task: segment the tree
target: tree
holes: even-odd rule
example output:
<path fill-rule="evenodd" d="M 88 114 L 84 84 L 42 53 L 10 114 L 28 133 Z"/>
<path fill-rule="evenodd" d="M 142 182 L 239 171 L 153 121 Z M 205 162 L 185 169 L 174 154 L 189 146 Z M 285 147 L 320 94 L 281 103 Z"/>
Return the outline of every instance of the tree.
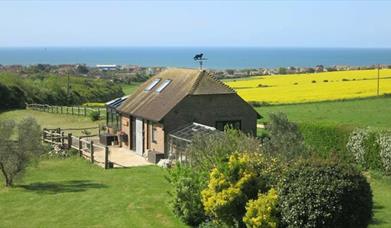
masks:
<path fill-rule="evenodd" d="M 295 123 L 289 122 L 287 116 L 283 113 L 271 113 L 270 116 L 270 122 L 266 126 L 266 130 L 268 131 L 269 137 L 265 139 L 263 145 L 264 150 L 270 154 L 274 154 L 282 157 L 289 160 L 295 157 L 304 155 L 306 148 L 304 142 L 304 138 L 300 132 L 298 127 Z"/>
<path fill-rule="evenodd" d="M 287 69 L 283 67 L 279 67 L 281 68 L 278 68 L 278 74 L 287 74 Z"/>
<path fill-rule="evenodd" d="M 0 123 L 0 169 L 5 181 L 5 186 L 9 187 L 13 185 L 14 178 L 18 175 L 22 174 L 26 167 L 39 156 L 42 151 L 42 145 L 40 139 L 41 130 L 35 119 L 30 117 L 23 120 L 17 125 L 14 120 L 2 121 Z M 14 135 L 16 129 L 16 137 Z"/>
<path fill-rule="evenodd" d="M 87 74 L 89 71 L 88 67 L 85 65 L 77 65 L 76 71 L 80 74 Z"/>

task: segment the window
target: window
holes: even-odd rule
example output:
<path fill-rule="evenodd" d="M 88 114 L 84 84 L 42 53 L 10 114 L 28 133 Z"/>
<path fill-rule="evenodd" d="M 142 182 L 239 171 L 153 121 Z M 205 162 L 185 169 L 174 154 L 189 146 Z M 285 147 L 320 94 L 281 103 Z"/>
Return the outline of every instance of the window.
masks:
<path fill-rule="evenodd" d="M 157 85 L 161 79 L 159 78 L 155 79 L 143 90 L 145 91 L 149 91 Z"/>
<path fill-rule="evenodd" d="M 152 142 L 157 143 L 157 127 L 156 129 L 155 125 L 152 125 Z"/>
<path fill-rule="evenodd" d="M 215 128 L 221 131 L 224 131 L 224 128 L 227 126 L 229 126 L 235 129 L 241 130 L 241 121 L 239 120 L 228 120 L 224 121 L 216 121 L 215 127 L 217 127 Z"/>
<path fill-rule="evenodd" d="M 170 84 L 171 80 L 165 80 L 156 90 L 156 92 L 160 93 L 161 92 Z"/>

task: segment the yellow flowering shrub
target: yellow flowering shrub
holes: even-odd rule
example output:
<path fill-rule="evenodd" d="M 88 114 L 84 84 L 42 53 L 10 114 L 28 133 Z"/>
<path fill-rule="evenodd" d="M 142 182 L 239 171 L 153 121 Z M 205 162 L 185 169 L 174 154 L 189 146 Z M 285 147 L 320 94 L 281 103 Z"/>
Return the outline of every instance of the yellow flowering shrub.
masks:
<path fill-rule="evenodd" d="M 253 199 L 257 197 L 258 192 L 264 187 L 259 175 L 254 168 L 253 159 L 249 154 L 239 154 L 235 153 L 230 156 L 228 163 L 225 166 L 213 168 L 210 174 L 208 186 L 201 192 L 202 200 L 206 214 L 210 216 L 216 221 L 230 225 L 238 223 L 242 223 L 242 219 L 245 212 L 245 206 L 249 199 Z"/>
<path fill-rule="evenodd" d="M 256 228 L 260 227 L 263 228 L 274 228 L 278 226 L 277 212 L 276 207 L 278 199 L 278 195 L 276 190 L 273 188 L 268 191 L 268 194 L 259 194 L 258 199 L 249 201 L 246 206 L 246 213 L 243 218 L 243 222 L 245 223 L 247 227 Z"/>

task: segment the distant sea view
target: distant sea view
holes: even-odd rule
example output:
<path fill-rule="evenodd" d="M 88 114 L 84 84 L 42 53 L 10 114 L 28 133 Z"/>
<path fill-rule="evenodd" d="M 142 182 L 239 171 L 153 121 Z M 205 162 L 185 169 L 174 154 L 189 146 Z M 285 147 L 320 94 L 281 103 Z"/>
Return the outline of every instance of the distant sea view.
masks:
<path fill-rule="evenodd" d="M 344 48 L 280 48 L 230 47 L 224 48 L 177 47 L 143 47 L 81 48 L 40 47 L 42 48 L 0 48 L 0 64 L 4 65 L 17 64 L 25 65 L 42 63 L 43 64 L 86 64 L 92 66 L 99 64 L 115 64 L 122 65 L 127 64 L 145 66 L 190 67 L 199 67 L 192 58 L 196 53 L 204 53 L 204 57 L 209 58 L 204 64 L 205 68 L 217 69 L 238 68 L 269 68 L 295 66 L 300 67 L 312 67 L 320 64 L 325 66 L 338 65 L 364 66 L 375 64 L 391 64 L 391 49 L 366 49 Z"/>

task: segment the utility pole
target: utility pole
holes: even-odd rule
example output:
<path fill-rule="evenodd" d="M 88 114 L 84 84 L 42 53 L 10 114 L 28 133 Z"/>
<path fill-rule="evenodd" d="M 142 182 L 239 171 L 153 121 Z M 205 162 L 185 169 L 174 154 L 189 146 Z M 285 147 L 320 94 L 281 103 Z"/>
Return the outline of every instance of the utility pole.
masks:
<path fill-rule="evenodd" d="M 67 71 L 67 104 L 70 105 L 70 78 L 69 71 Z"/>
<path fill-rule="evenodd" d="M 378 75 L 377 80 L 377 96 L 381 95 L 380 94 L 379 88 L 380 86 L 380 64 L 378 64 L 377 71 L 377 77 Z"/>

